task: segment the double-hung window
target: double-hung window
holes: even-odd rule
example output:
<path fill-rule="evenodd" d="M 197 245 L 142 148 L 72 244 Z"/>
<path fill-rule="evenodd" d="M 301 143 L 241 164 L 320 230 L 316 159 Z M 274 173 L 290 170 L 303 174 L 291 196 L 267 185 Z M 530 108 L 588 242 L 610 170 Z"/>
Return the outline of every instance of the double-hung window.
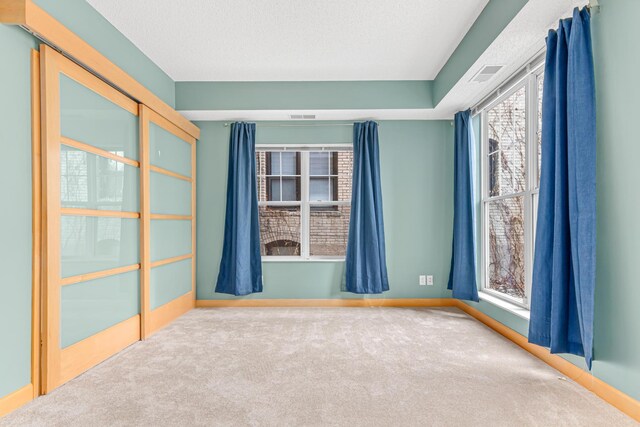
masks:
<path fill-rule="evenodd" d="M 351 187 L 353 160 L 352 146 L 348 145 L 314 146 L 299 146 L 291 145 L 281 146 L 261 145 L 256 148 L 257 181 L 261 246 L 262 258 L 285 260 L 340 259 L 345 257 L 350 215 Z"/>
<path fill-rule="evenodd" d="M 543 73 L 543 66 L 528 67 L 516 84 L 495 98 L 481 110 L 482 132 L 482 291 L 525 308 L 529 308 L 536 218 L 538 199 L 541 144 L 541 116 Z"/>

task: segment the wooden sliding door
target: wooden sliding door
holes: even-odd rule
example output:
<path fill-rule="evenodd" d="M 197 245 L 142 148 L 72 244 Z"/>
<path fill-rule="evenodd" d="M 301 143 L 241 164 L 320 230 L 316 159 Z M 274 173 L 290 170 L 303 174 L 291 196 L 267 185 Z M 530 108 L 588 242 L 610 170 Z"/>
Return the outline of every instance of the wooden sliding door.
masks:
<path fill-rule="evenodd" d="M 42 265 L 42 392 L 48 392 L 165 325 L 195 306 L 195 139 L 181 128 L 147 107 L 138 103 L 49 47 L 42 45 L 40 54 L 42 121 Z"/>
<path fill-rule="evenodd" d="M 43 392 L 48 392 L 134 342 L 140 339 L 140 178 L 138 104 L 47 46 L 41 46 L 43 177 L 43 263 Z"/>
<path fill-rule="evenodd" d="M 142 307 L 143 317 L 142 334 L 145 338 L 178 316 L 194 307 L 195 301 L 195 139 L 188 134 L 144 105 L 141 108 L 140 124 L 142 147 L 142 183 L 145 190 L 142 200 L 142 246 L 143 266 Z"/>

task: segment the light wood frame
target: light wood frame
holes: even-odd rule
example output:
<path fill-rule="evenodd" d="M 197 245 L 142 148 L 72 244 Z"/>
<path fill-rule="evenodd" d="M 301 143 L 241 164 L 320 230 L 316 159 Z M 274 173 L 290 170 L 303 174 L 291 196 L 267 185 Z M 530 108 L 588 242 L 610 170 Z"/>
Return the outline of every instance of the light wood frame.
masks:
<path fill-rule="evenodd" d="M 192 123 L 158 97 L 77 35 L 71 31 L 30 0 L 3 0 L 0 4 L 0 23 L 20 25 L 58 49 L 88 70 L 114 85 L 122 92 L 141 103 L 147 105 L 166 120 L 177 125 L 179 130 L 197 139 L 201 131 Z"/>
<path fill-rule="evenodd" d="M 195 307 L 196 220 L 196 139 L 145 105 L 140 105 L 141 177 L 141 215 L 142 223 L 141 227 L 142 281 L 141 295 L 142 301 L 141 307 L 142 319 L 142 339 L 146 339 L 153 333 L 181 315 Z M 157 214 L 151 213 L 150 202 L 150 175 L 151 171 L 162 174 L 191 183 L 191 215 Z M 192 284 L 191 291 L 163 305 L 152 310 L 150 300 L 151 272 L 153 268 L 181 261 L 192 259 Z M 150 165 L 150 128 L 152 123 L 171 133 L 186 143 L 190 144 L 191 154 L 191 178 L 154 165 Z M 192 243 L 191 253 L 152 262 L 150 250 L 151 229 L 150 225 L 152 220 L 190 220 L 192 233 L 191 237 Z"/>
<path fill-rule="evenodd" d="M 60 159 L 61 145 L 70 142 L 62 137 L 60 127 L 60 109 L 59 76 L 63 74 L 102 96 L 133 114 L 138 115 L 138 104 L 45 44 L 40 47 L 42 150 L 42 208 L 43 212 L 42 235 L 43 248 L 42 301 L 42 336 L 41 393 L 47 393 L 125 347 L 140 339 L 140 315 L 130 318 L 64 349 L 60 349 L 60 295 L 62 286 L 139 269 L 141 265 L 127 266 L 66 278 L 61 278 L 60 263 L 60 225 L 62 215 L 80 215 L 128 218 L 139 218 L 140 212 L 101 211 L 90 209 L 62 208 L 60 198 Z M 109 158 L 114 156 L 95 148 L 92 153 Z M 86 143 L 75 141 L 76 145 L 81 144 L 84 150 Z"/>
<path fill-rule="evenodd" d="M 32 153 L 32 332 L 31 355 L 31 370 L 32 398 L 38 397 L 40 390 L 40 304 L 41 268 L 41 233 L 42 213 L 41 204 L 42 196 L 41 155 L 40 78 L 40 53 L 32 48 L 31 53 L 31 89 Z"/>

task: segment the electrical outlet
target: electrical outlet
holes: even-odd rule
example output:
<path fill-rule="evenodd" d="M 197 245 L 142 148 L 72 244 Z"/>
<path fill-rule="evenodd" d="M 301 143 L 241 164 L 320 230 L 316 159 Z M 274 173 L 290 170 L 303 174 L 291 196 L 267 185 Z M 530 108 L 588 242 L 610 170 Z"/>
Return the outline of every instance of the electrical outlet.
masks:
<path fill-rule="evenodd" d="M 429 286 L 433 286 L 434 284 L 433 280 L 433 276 L 432 275 L 428 275 L 426 279 L 426 284 Z"/>
<path fill-rule="evenodd" d="M 420 286 L 424 286 L 427 285 L 427 277 L 424 275 L 420 275 L 419 278 L 419 284 Z"/>

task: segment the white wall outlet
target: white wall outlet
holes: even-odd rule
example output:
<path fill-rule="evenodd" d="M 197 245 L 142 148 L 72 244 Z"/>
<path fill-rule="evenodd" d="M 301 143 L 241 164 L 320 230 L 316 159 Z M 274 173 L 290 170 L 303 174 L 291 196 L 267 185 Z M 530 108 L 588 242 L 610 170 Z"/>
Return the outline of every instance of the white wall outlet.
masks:
<path fill-rule="evenodd" d="M 425 286 L 427 283 L 427 276 L 423 275 L 420 275 L 419 278 L 419 285 L 421 286 Z"/>
<path fill-rule="evenodd" d="M 426 278 L 426 284 L 429 286 L 433 286 L 434 284 L 433 280 L 433 276 L 432 275 L 428 275 Z"/>

